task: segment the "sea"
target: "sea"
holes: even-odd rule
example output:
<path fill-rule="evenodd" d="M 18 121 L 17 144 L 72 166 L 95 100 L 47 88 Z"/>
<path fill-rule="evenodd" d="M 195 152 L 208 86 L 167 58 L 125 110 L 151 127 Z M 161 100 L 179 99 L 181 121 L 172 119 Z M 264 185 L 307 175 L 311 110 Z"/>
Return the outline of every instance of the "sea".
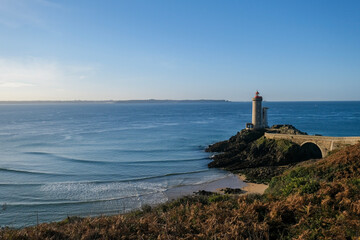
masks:
<path fill-rule="evenodd" d="M 205 148 L 210 144 L 227 139 L 245 127 L 246 122 L 251 122 L 251 102 L 201 101 L 187 102 L 143 102 L 55 103 L 0 103 L 0 226 L 19 227 L 35 225 L 41 222 L 59 221 L 69 216 L 95 216 L 122 213 L 150 205 L 166 202 L 169 198 L 166 192 L 188 186 L 200 186 L 229 177 L 231 173 L 217 169 L 207 168 L 212 153 L 204 152 Z M 269 124 L 290 124 L 307 133 L 334 136 L 360 136 L 360 102 L 263 102 L 263 106 L 269 107 L 268 116 Z"/>

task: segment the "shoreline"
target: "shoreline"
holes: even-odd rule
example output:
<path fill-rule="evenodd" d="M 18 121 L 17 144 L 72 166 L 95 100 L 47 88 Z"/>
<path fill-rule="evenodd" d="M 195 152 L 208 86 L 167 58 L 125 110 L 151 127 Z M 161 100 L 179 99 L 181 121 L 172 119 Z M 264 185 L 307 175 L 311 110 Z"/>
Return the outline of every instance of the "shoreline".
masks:
<path fill-rule="evenodd" d="M 254 193 L 263 194 L 268 185 L 255 183 L 247 182 L 245 176 L 237 174 L 229 173 L 225 177 L 211 181 L 212 182 L 206 182 L 194 185 L 189 185 L 179 186 L 172 188 L 168 189 L 162 193 L 168 198 L 164 202 L 160 202 L 151 204 L 145 204 L 144 206 L 149 205 L 153 207 L 158 206 L 162 204 L 166 204 L 172 201 L 177 200 L 183 197 L 190 196 L 196 196 L 199 191 L 203 191 L 210 192 L 223 195 L 225 194 L 223 190 L 227 188 L 234 189 L 239 189 L 244 190 L 240 193 L 231 193 L 231 195 L 236 195 L 240 196 Z M 87 214 L 84 215 L 80 214 L 68 214 L 68 216 L 75 217 L 85 218 L 89 217 L 92 218 L 102 216 L 112 216 L 128 214 L 130 212 L 135 211 L 142 208 L 143 206 L 139 208 L 135 208 L 124 212 L 118 213 L 117 214 L 118 210 L 105 213 Z M 19 229 L 22 229 L 35 226 L 35 223 L 26 226 L 24 225 L 15 226 L 9 225 L 5 225 L 2 227 L 7 227 Z M 58 220 L 46 221 L 41 221 L 41 224 L 46 223 L 57 222 L 61 222 L 66 218 L 62 218 Z"/>
<path fill-rule="evenodd" d="M 164 192 L 168 199 L 168 201 L 174 200 L 185 196 L 193 195 L 197 192 L 202 190 L 210 192 L 216 192 L 217 189 L 226 188 L 241 188 L 246 186 L 246 183 L 241 180 L 236 174 L 229 173 L 228 175 L 223 178 L 219 179 L 209 182 L 201 183 L 202 184 L 192 185 L 180 186 L 169 189 L 168 189 Z"/>
<path fill-rule="evenodd" d="M 205 191 L 217 193 L 224 194 L 222 190 L 228 188 L 236 189 L 240 189 L 244 191 L 244 192 L 237 195 L 245 195 L 254 193 L 259 194 L 263 194 L 266 189 L 268 188 L 268 184 L 262 184 L 247 182 L 246 177 L 243 175 L 230 173 L 229 175 L 221 179 L 218 179 L 211 182 L 203 183 L 197 185 L 187 186 L 181 186 L 166 190 L 165 193 L 168 199 L 167 201 L 171 201 L 185 196 L 194 195 L 196 192 L 204 190 Z"/>

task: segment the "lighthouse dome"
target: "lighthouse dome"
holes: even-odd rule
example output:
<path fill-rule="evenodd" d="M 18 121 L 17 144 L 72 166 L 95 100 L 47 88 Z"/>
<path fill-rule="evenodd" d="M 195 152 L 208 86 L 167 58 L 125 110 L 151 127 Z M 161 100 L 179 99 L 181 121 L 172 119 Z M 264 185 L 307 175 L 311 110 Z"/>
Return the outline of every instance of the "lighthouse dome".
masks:
<path fill-rule="evenodd" d="M 255 95 L 256 93 L 255 98 L 263 98 L 258 94 L 260 94 L 257 90 L 256 92 Z"/>

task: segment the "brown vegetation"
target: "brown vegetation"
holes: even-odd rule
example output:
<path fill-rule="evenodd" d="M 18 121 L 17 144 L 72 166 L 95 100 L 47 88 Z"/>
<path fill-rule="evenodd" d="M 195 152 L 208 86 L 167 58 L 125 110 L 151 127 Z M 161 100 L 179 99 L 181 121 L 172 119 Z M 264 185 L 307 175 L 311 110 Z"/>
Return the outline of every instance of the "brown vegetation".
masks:
<path fill-rule="evenodd" d="M 262 195 L 251 194 L 246 196 L 228 195 L 192 196 L 179 199 L 153 208 L 147 207 L 129 214 L 106 217 L 88 218 L 68 218 L 58 223 L 50 223 L 18 230 L 8 229 L 0 229 L 0 239 L 360 239 L 360 143 L 341 150 L 322 160 L 302 164 L 287 171 L 283 174 L 272 179 L 269 189 Z"/>

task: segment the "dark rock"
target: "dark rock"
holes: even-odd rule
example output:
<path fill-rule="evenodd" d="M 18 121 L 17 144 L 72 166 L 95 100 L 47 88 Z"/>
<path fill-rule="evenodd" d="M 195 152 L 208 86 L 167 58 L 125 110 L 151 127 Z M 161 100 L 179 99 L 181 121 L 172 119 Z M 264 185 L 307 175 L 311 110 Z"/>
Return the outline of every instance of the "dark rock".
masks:
<path fill-rule="evenodd" d="M 200 191 L 194 192 L 194 194 L 202 196 L 209 196 L 215 194 L 214 192 L 202 190 L 198 190 Z"/>
<path fill-rule="evenodd" d="M 224 188 L 226 189 L 222 189 L 220 190 L 224 192 L 224 194 L 240 194 L 245 193 L 245 191 L 239 188 Z"/>
<path fill-rule="evenodd" d="M 267 132 L 272 133 L 286 134 L 303 135 L 307 135 L 307 133 L 305 132 L 303 132 L 297 129 L 293 126 L 292 125 L 288 125 L 284 124 L 286 125 L 274 125 L 270 128 L 267 131 Z"/>
<path fill-rule="evenodd" d="M 230 151 L 235 150 L 237 151 L 246 148 L 247 144 L 259 138 L 264 135 L 265 129 L 257 130 L 249 130 L 243 129 L 243 130 L 239 132 L 228 140 L 219 142 L 211 145 L 205 150 L 208 152 L 232 152 Z"/>
<path fill-rule="evenodd" d="M 304 135 L 307 134 L 297 129 L 291 125 L 275 125 L 268 129 L 252 130 L 242 130 L 228 140 L 211 145 L 205 150 L 208 152 L 222 152 L 212 157 L 213 161 L 207 165 L 211 168 L 222 168 L 237 173 L 244 173 L 249 180 L 257 182 L 268 182 L 272 177 L 282 173 L 284 166 L 302 161 L 301 149 L 299 145 L 288 140 L 278 139 L 268 139 L 263 136 L 265 132 L 288 134 L 300 134 Z"/>

